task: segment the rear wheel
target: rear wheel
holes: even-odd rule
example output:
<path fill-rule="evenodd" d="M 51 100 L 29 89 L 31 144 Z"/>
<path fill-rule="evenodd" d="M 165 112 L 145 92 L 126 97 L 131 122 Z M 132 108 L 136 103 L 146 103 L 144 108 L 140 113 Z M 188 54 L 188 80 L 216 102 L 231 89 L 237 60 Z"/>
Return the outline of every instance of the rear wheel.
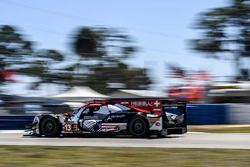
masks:
<path fill-rule="evenodd" d="M 129 133 L 130 134 L 134 137 L 146 137 L 148 136 L 149 128 L 148 122 L 145 117 L 137 115 L 133 117 L 130 121 L 128 125 L 128 129 Z"/>
<path fill-rule="evenodd" d="M 41 135 L 45 135 L 47 137 L 54 137 L 59 136 L 61 131 L 61 127 L 59 121 L 55 118 L 51 116 L 45 116 L 45 117 L 41 119 L 40 126 L 40 131 Z"/>

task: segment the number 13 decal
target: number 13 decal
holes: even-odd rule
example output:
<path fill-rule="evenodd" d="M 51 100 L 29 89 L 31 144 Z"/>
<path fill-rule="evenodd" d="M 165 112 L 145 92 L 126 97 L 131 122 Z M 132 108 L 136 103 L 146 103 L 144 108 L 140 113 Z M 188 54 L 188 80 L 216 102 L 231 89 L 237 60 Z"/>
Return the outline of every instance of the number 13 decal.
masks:
<path fill-rule="evenodd" d="M 66 132 L 70 132 L 72 130 L 71 125 L 72 124 L 66 124 L 65 123 L 64 128 Z"/>

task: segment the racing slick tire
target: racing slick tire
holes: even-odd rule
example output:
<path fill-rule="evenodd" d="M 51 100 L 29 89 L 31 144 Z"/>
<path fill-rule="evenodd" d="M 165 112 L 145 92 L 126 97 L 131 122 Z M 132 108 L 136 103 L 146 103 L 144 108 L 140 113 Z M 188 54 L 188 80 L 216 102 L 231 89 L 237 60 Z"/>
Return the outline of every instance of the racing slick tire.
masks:
<path fill-rule="evenodd" d="M 56 137 L 60 135 L 61 129 L 61 125 L 57 119 L 51 116 L 46 116 L 42 118 L 40 122 L 39 130 L 41 135 L 43 135 L 47 137 Z"/>
<path fill-rule="evenodd" d="M 141 137 L 147 137 L 149 134 L 149 125 L 147 120 L 144 116 L 138 115 L 135 116 L 129 121 L 128 126 L 128 130 L 129 134 L 133 136 L 134 137 L 140 138 Z"/>

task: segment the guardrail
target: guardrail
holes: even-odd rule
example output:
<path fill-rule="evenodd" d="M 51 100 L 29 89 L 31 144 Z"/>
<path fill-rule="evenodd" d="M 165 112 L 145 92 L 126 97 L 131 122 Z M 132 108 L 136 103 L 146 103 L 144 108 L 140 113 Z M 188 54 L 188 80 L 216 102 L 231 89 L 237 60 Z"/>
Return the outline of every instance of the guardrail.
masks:
<path fill-rule="evenodd" d="M 20 130 L 25 129 L 25 126 L 32 123 L 32 122 L 34 118 L 34 116 L 20 115 L 16 116 L 0 116 L 0 130 Z"/>
<path fill-rule="evenodd" d="M 250 104 L 189 104 L 187 108 L 187 120 L 189 125 L 206 125 L 225 124 L 250 124 Z"/>
<path fill-rule="evenodd" d="M 196 104 L 192 105 L 188 105 L 187 112 L 188 113 L 187 120 L 188 120 L 188 124 L 193 125 L 202 125 L 221 124 L 229 124 L 228 113 L 228 105 L 220 104 Z"/>

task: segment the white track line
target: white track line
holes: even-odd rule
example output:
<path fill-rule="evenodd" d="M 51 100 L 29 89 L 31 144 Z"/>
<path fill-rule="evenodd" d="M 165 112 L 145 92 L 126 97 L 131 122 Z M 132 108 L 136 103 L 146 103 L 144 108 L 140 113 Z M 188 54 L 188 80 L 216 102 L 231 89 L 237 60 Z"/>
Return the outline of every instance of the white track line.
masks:
<path fill-rule="evenodd" d="M 13 134 L 20 133 L 24 133 L 24 130 L 0 130 L 0 133 L 3 134 Z"/>

